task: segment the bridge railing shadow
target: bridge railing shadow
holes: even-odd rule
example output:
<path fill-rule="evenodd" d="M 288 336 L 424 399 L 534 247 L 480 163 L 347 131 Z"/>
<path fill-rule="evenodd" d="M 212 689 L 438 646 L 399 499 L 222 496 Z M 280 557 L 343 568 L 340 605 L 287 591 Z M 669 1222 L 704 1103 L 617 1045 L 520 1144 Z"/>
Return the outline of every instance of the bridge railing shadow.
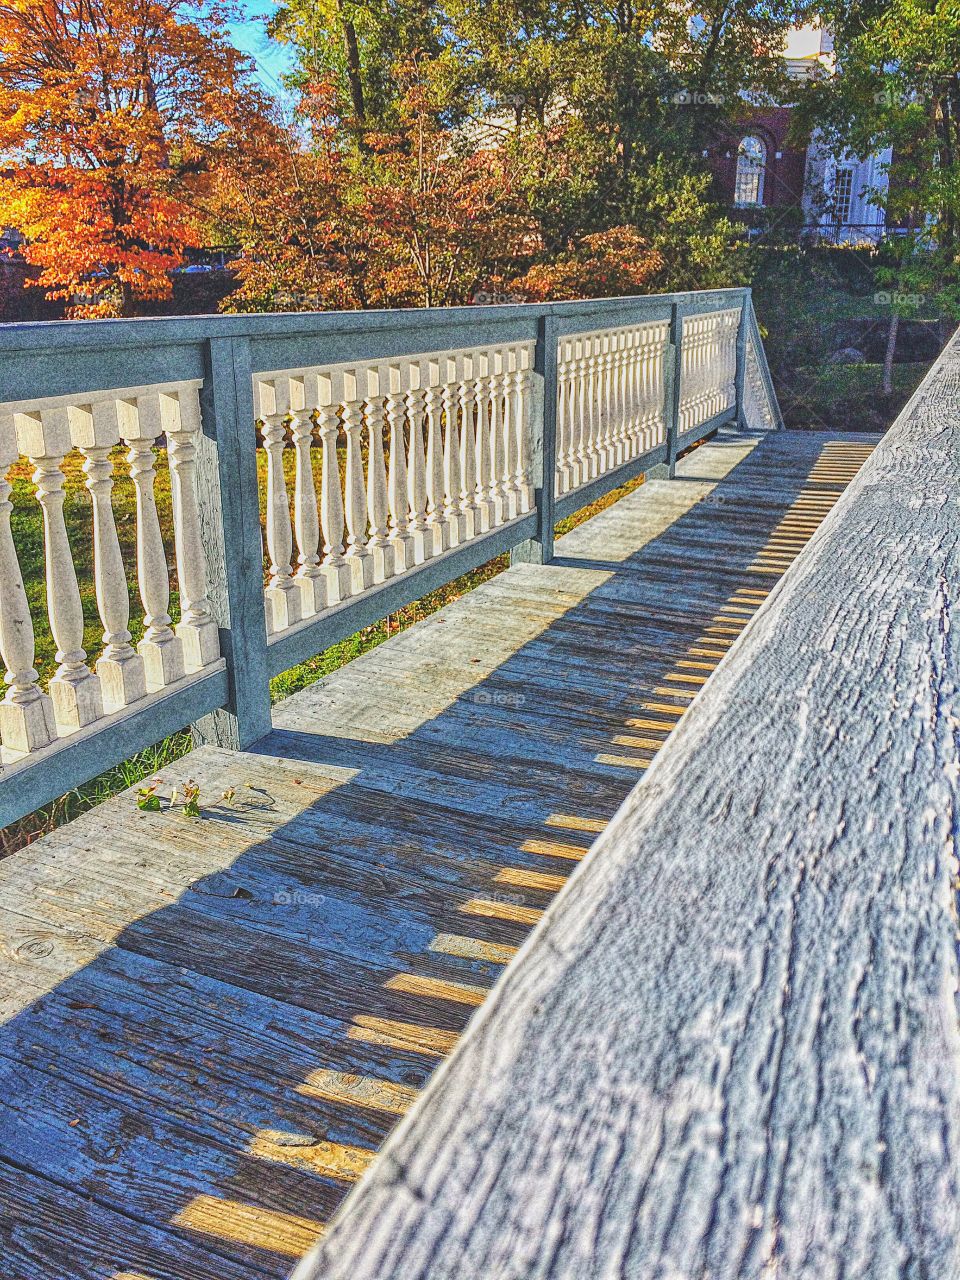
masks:
<path fill-rule="evenodd" d="M 402 681 L 410 679 L 409 730 L 391 729 L 388 711 L 358 702 L 356 726 L 325 732 L 324 688 L 299 695 L 257 751 L 238 756 L 210 748 L 166 771 L 168 781 L 195 775 L 204 801 L 201 820 L 137 811 L 129 794 L 109 804 L 129 821 L 104 823 L 94 810 L 75 823 L 56 858 L 37 845 L 37 876 L 16 875 L 5 928 L 17 958 L 7 993 L 16 1010 L 0 1031 L 0 1222 L 11 1213 L 15 1185 L 57 1186 L 57 1208 L 46 1202 L 41 1253 L 74 1247 L 86 1270 L 64 1253 L 63 1276 L 282 1277 L 331 1215 L 573 868 L 639 778 L 648 759 L 699 686 L 667 680 L 689 648 L 711 648 L 708 628 L 745 586 L 758 599 L 778 578 L 751 569 L 782 517 L 809 486 L 824 441 L 811 435 L 801 465 L 787 466 L 774 436 L 731 469 L 702 500 L 689 490 L 699 471 L 692 459 L 674 492 L 687 509 L 630 554 L 596 557 L 589 549 L 628 518 L 614 507 L 560 543 L 555 562 L 514 576 L 534 612 L 530 636 L 478 677 L 467 663 L 426 693 L 399 664 L 392 701 L 402 722 Z M 501 589 L 496 579 L 448 612 L 481 625 Z M 467 653 L 432 621 L 437 657 L 457 665 Z M 124 884 L 143 901 L 174 899 L 129 919 Z M 623 501 L 642 518 L 649 497 L 642 488 Z M 537 604 L 535 581 L 570 595 Z M 365 678 L 362 661 L 334 679 Z M 423 716 L 432 695 L 442 709 Z"/>

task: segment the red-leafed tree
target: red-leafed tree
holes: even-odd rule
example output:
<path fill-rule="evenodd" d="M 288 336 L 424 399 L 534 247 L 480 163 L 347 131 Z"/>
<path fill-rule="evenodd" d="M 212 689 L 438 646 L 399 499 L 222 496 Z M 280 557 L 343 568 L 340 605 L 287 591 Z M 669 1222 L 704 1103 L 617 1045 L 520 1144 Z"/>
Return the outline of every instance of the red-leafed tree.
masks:
<path fill-rule="evenodd" d="M 35 284 L 67 302 L 74 316 L 134 315 L 145 300 L 170 296 L 169 270 L 182 262 L 185 247 L 199 243 L 194 208 L 195 188 L 212 160 L 265 106 L 249 82 L 245 59 L 225 40 L 225 10 L 201 0 L 8 0 L 0 5 L 0 150 L 6 158 L 0 180 L 0 223 L 16 226 L 27 238 L 26 258 L 41 270 Z"/>
<path fill-rule="evenodd" d="M 518 215 L 506 152 L 484 150 L 442 126 L 440 104 L 430 85 L 429 68 L 410 63 L 403 71 L 407 84 L 391 127 L 365 133 L 358 146 L 345 130 L 335 91 L 327 84 L 311 87 L 303 96 L 298 128 L 267 127 L 255 146 L 236 156 L 213 180 L 210 213 L 239 243 L 243 252 L 234 266 L 240 283 L 225 305 L 231 309 L 297 309 L 435 306 L 466 302 L 510 257 L 526 225 Z"/>

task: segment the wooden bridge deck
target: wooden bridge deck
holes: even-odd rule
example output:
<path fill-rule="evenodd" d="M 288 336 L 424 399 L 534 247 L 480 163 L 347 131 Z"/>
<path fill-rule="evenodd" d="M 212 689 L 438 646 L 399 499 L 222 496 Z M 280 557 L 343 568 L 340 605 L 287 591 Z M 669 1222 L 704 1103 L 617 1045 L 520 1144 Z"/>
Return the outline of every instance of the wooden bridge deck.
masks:
<path fill-rule="evenodd" d="M 869 453 L 876 437 L 783 432 L 760 439 L 726 435 L 687 456 L 675 481 L 652 481 L 565 537 L 549 567 L 518 566 L 274 710 L 275 731 L 252 752 L 201 749 L 162 775 L 171 785 L 190 776 L 200 785 L 202 818 L 138 811 L 131 791 L 0 865 L 0 1248 L 3 1280 L 230 1280 L 282 1276 L 315 1239 L 598 831 L 602 830 L 693 697 Z"/>

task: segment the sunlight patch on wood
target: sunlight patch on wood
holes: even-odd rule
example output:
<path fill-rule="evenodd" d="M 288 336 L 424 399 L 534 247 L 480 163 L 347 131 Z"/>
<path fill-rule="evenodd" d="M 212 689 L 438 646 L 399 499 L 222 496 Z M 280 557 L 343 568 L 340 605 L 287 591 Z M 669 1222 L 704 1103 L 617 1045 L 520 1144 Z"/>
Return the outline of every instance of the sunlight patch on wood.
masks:
<path fill-rule="evenodd" d="M 299 1258 L 320 1239 L 324 1230 L 323 1224 L 297 1215 L 272 1211 L 230 1199 L 223 1199 L 207 1195 L 198 1195 L 173 1219 L 173 1224 L 190 1230 L 259 1248 L 293 1258 Z M 115 1276 L 112 1280 L 149 1280 L 136 1273 L 125 1272 Z"/>
<path fill-rule="evenodd" d="M 384 985 L 386 989 L 423 997 L 446 1000 L 476 1007 L 482 1004 L 488 992 L 488 988 L 476 985 L 443 980 L 423 975 L 401 973 L 390 978 Z"/>
<path fill-rule="evenodd" d="M 302 1169 L 341 1181 L 354 1182 L 367 1168 L 376 1154 L 374 1150 L 318 1139 L 308 1135 L 272 1130 L 263 1130 L 254 1136 L 248 1149 L 249 1154 L 257 1158 Z"/>
<path fill-rule="evenodd" d="M 404 1114 L 417 1096 L 418 1090 L 408 1086 L 367 1076 L 348 1073 L 327 1069 L 319 1069 L 308 1076 L 304 1084 L 297 1087 L 298 1093 L 339 1103 L 400 1115 Z"/>

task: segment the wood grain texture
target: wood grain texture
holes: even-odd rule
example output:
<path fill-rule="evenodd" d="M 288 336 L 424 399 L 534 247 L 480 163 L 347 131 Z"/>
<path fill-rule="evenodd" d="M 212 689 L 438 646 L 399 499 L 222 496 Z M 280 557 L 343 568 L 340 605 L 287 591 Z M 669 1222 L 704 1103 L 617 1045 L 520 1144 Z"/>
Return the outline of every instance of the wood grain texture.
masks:
<path fill-rule="evenodd" d="M 596 1277 L 717 1280 L 945 1277 L 960 1275 L 960 1089 L 956 885 L 958 678 L 960 341 L 956 340 L 789 573 L 778 584 L 477 1016 L 452 1057 L 397 1130 L 297 1280 Z M 832 470 L 828 456 L 813 469 L 826 487 Z"/>

